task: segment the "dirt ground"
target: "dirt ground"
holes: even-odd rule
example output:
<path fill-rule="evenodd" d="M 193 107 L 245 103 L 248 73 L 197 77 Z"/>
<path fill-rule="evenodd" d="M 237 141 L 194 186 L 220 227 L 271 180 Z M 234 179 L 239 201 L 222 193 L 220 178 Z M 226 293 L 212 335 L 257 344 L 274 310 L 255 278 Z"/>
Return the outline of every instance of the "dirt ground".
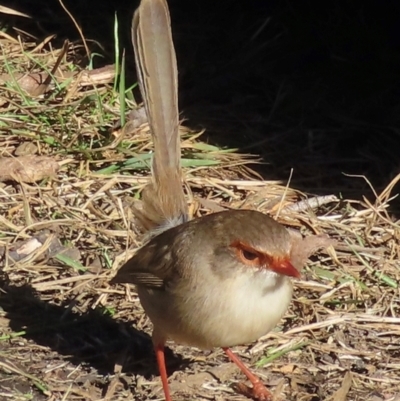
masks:
<path fill-rule="evenodd" d="M 190 207 L 196 217 L 225 208 L 252 208 L 266 213 L 303 235 L 326 234 L 337 240 L 337 245 L 312 257 L 295 286 L 293 303 L 275 330 L 255 343 L 233 348 L 272 391 L 276 400 L 299 401 L 400 401 L 400 234 L 398 193 L 399 167 L 398 67 L 400 63 L 392 28 L 396 25 L 389 6 L 372 10 L 365 5 L 322 11 L 280 1 L 260 8 L 254 0 L 245 5 L 225 0 L 217 5 L 170 2 L 180 72 L 183 163 Z M 130 206 L 148 180 L 151 142 L 143 110 L 137 106 L 132 51 L 129 45 L 129 19 L 136 4 L 101 2 L 88 11 L 92 3 L 67 4 L 75 24 L 58 2 L 15 2 L 7 7 L 29 14 L 31 18 L 2 13 L 0 92 L 0 400 L 77 401 L 162 400 L 163 394 L 150 339 L 151 323 L 142 310 L 134 288 L 107 284 L 117 268 L 140 246 L 140 235 Z M 237 368 L 228 362 L 222 350 L 203 351 L 171 343 L 167 355 L 170 387 L 174 400 L 247 400 L 235 391 L 235 384 L 244 380 Z M 126 47 L 126 63 L 118 68 L 123 52 L 115 57 L 114 8 L 117 12 L 120 49 Z M 24 168 L 33 167 L 28 179 L 11 161 L 22 160 Z M 90 70 L 87 51 L 101 53 Z M 227 20 L 225 8 L 230 8 L 233 17 Z M 387 16 L 384 23 L 373 16 Z"/>

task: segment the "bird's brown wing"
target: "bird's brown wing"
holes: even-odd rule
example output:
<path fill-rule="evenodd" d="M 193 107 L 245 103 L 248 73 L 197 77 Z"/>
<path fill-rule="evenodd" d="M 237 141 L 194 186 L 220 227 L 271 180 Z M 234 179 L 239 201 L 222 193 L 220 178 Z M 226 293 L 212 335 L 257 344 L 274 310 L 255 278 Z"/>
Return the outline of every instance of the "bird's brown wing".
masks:
<path fill-rule="evenodd" d="M 149 242 L 137 251 L 135 255 L 119 269 L 116 275 L 110 282 L 112 283 L 129 283 L 154 288 L 162 289 L 171 280 L 184 275 L 182 267 L 184 264 L 182 261 L 183 255 L 179 255 L 179 250 L 183 241 L 189 241 L 190 231 L 184 228 L 191 222 L 185 224 L 172 228 L 155 237 Z"/>

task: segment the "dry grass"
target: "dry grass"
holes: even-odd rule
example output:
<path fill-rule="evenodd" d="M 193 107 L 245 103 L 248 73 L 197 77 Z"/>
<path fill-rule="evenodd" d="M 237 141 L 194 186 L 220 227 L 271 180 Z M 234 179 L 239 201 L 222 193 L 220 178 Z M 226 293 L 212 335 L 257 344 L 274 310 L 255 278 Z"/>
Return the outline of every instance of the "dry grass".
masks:
<path fill-rule="evenodd" d="M 162 393 L 151 350 L 149 321 L 142 312 L 136 295 L 131 288 L 108 286 L 108 278 L 139 245 L 130 205 L 147 181 L 150 141 L 147 127 L 140 119 L 140 111 L 130 116 L 124 128 L 118 128 L 121 114 L 126 115 L 124 101 L 132 109 L 135 101 L 127 88 L 123 102 L 110 84 L 80 85 L 81 75 L 69 76 L 67 80 L 54 79 L 41 96 L 28 95 L 14 77 L 18 73 L 51 71 L 62 50 L 21 42 L 2 36 L 3 81 L 0 99 L 0 145 L 2 156 L 12 158 L 26 148 L 29 154 L 51 156 L 61 167 L 56 175 L 30 184 L 9 180 L 0 184 L 0 253 L 2 269 L 0 305 L 0 400 L 128 400 L 162 399 Z M 399 252 L 400 226 L 388 210 L 398 176 L 373 201 L 329 198 L 303 202 L 308 197 L 278 182 L 265 182 L 248 167 L 250 157 L 228 149 L 221 149 L 202 142 L 199 134 L 182 127 L 183 154 L 187 187 L 192 213 L 198 215 L 228 207 L 257 209 L 270 214 L 286 225 L 301 230 L 302 234 L 325 233 L 338 240 L 337 248 L 312 259 L 305 270 L 303 280 L 297 281 L 294 302 L 276 331 L 254 344 L 235 349 L 275 391 L 278 399 L 310 401 L 323 400 L 396 400 L 400 391 Z M 170 354 L 171 387 L 176 399 L 223 400 L 243 400 L 230 387 L 240 376 L 219 350 L 208 353 L 173 345 L 174 352 L 185 359 Z M 76 70 L 73 61 L 75 48 L 69 48 L 67 61 L 63 57 L 57 76 Z"/>

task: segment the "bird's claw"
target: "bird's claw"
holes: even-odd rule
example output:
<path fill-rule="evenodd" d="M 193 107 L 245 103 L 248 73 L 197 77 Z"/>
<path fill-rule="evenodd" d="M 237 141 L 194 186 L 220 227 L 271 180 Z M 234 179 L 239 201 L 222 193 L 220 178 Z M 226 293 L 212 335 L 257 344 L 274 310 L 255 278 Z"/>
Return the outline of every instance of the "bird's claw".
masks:
<path fill-rule="evenodd" d="M 260 382 L 256 382 L 252 387 L 248 386 L 244 383 L 237 383 L 235 386 L 235 390 L 239 393 L 249 398 L 251 398 L 257 401 L 272 401 L 273 397 L 270 391 L 266 388 L 264 384 Z"/>

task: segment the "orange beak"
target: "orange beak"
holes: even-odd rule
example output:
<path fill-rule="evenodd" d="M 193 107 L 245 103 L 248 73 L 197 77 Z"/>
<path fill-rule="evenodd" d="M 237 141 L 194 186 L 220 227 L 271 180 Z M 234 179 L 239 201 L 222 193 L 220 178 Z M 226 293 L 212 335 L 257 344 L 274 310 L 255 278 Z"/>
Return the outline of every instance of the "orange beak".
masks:
<path fill-rule="evenodd" d="M 281 259 L 279 260 L 274 260 L 270 267 L 274 272 L 291 277 L 300 278 L 301 276 L 300 272 L 295 268 L 289 260 L 290 259 Z"/>

